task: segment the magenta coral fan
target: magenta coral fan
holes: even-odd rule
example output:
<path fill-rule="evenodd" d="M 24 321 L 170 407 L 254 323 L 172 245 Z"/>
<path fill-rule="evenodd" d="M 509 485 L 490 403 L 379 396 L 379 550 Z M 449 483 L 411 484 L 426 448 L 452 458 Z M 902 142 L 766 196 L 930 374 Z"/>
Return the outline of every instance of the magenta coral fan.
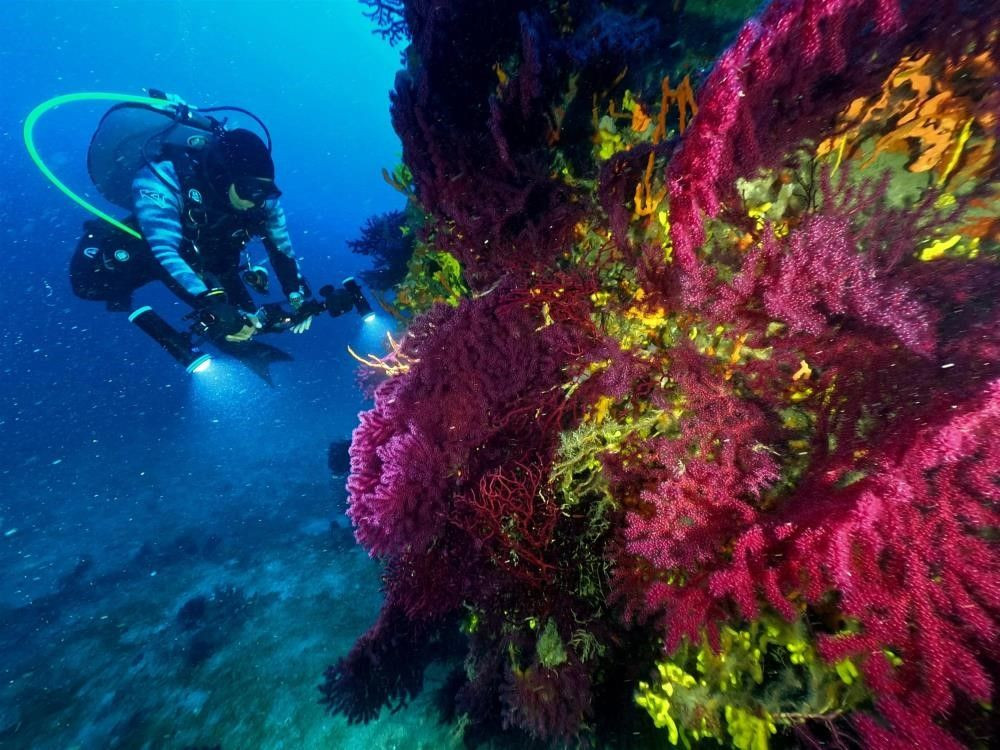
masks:
<path fill-rule="evenodd" d="M 774 510 L 762 510 L 735 498 L 755 496 L 749 489 L 721 480 L 733 471 L 722 454 L 715 473 L 707 463 L 692 483 L 680 475 L 644 497 L 655 509 L 653 515 L 631 514 L 626 532 L 628 550 L 661 569 L 682 572 L 680 581 L 653 580 L 641 589 L 646 612 L 662 612 L 668 652 L 686 637 L 697 641 L 703 630 L 713 631 L 718 621 L 731 618 L 730 601 L 747 620 L 758 618 L 763 602 L 793 620 L 803 601 L 821 611 L 835 604 L 843 619 L 842 631 L 820 637 L 819 652 L 832 663 L 853 657 L 871 684 L 882 720 L 862 715 L 857 722 L 872 748 L 962 747 L 938 722 L 947 719 L 959 694 L 974 701 L 989 701 L 993 687 L 990 673 L 999 656 L 997 616 L 1000 609 L 1000 567 L 990 535 L 1000 522 L 997 506 L 1000 488 L 1000 381 L 995 380 L 967 399 L 939 396 L 880 434 L 858 469 L 851 451 L 837 452 L 813 466 L 795 491 Z M 754 424 L 744 416 L 729 423 L 735 426 Z M 746 446 L 746 437 L 735 431 L 732 438 Z M 636 582 L 621 580 L 623 594 Z"/>
<path fill-rule="evenodd" d="M 917 295 L 907 280 L 905 269 L 882 268 L 872 253 L 862 253 L 848 215 L 817 215 L 810 216 L 783 241 L 767 232 L 761 244 L 748 253 L 741 273 L 727 292 L 735 292 L 745 303 L 754 299 L 772 319 L 788 324 L 791 331 L 821 336 L 838 320 L 850 325 L 888 331 L 915 352 L 927 355 L 934 351 L 936 315 Z M 730 298 L 721 309 L 734 303 Z"/>
<path fill-rule="evenodd" d="M 695 416 L 683 420 L 678 437 L 657 439 L 649 448 L 651 462 L 646 468 L 659 467 L 656 484 L 641 493 L 643 509 L 629 513 L 625 533 L 628 549 L 659 568 L 689 573 L 717 558 L 727 539 L 758 520 L 752 500 L 779 475 L 776 460 L 762 448 L 774 435 L 764 412 L 750 402 L 735 397 L 723 381 L 706 371 L 696 352 L 677 351 L 671 373 L 686 397 L 686 408 Z"/>
<path fill-rule="evenodd" d="M 349 514 L 356 525 L 358 541 L 375 554 L 387 554 L 392 551 L 402 551 L 406 545 L 426 546 L 441 526 L 442 499 L 446 483 L 446 465 L 443 452 L 416 422 L 403 423 L 399 432 L 388 433 L 389 423 L 376 410 L 362 415 L 360 426 L 356 429 L 352 457 L 352 471 L 348 486 L 354 499 Z M 384 393 L 376 390 L 376 399 L 385 398 Z"/>
<path fill-rule="evenodd" d="M 752 175 L 759 166 L 774 166 L 777 159 L 805 137 L 815 136 L 850 98 L 877 85 L 885 71 L 895 63 L 902 45 L 934 33 L 934 28 L 955 28 L 956 3 L 919 1 L 906 3 L 895 0 L 788 0 L 770 4 L 760 18 L 749 21 L 731 48 L 719 59 L 698 96 L 698 114 L 670 163 L 667 172 L 674 256 L 685 278 L 688 301 L 699 304 L 705 301 L 707 275 L 696 256 L 704 241 L 703 216 L 716 217 L 726 202 L 734 202 L 735 177 Z M 953 38 L 940 39 L 939 45 L 954 45 L 963 35 L 956 30 Z"/>
<path fill-rule="evenodd" d="M 956 692 L 978 701 L 989 700 L 992 688 L 987 666 L 1000 656 L 996 618 L 1000 608 L 1000 568 L 987 534 L 1000 523 L 996 506 L 1000 476 L 1000 381 L 994 381 L 978 396 L 958 405 L 946 398 L 886 435 L 880 451 L 869 458 L 869 476 L 841 490 L 835 487 L 843 472 L 835 465 L 821 467 L 788 503 L 788 510 L 735 542 L 732 565 L 711 575 L 712 596 L 733 595 L 748 618 L 756 614 L 755 592 L 760 589 L 771 605 L 791 616 L 791 606 L 785 596 L 799 590 L 810 602 L 819 604 L 829 592 L 837 592 L 843 613 L 858 624 L 858 632 L 826 637 L 820 649 L 830 661 L 857 655 L 876 691 L 878 708 L 893 725 L 891 733 L 871 718 L 860 722 L 874 748 L 909 747 L 932 740 L 935 747 L 960 747 L 933 723 L 932 717 L 944 715 L 952 708 Z M 895 668 L 888 663 L 887 648 L 903 661 Z"/>
<path fill-rule="evenodd" d="M 375 556 L 398 556 L 409 549 L 422 550 L 443 530 L 451 509 L 452 498 L 494 462 L 509 459 L 502 444 L 491 450 L 490 441 L 508 430 L 515 430 L 551 397 L 541 396 L 559 383 L 569 344 L 575 336 L 554 325 L 535 333 L 541 322 L 529 306 L 510 301 L 502 288 L 474 300 L 464 300 L 456 310 L 441 305 L 410 331 L 402 349 L 413 363 L 408 371 L 381 385 L 375 392 L 375 408 L 363 414 L 351 446 L 350 513 L 359 542 Z M 554 436 L 533 430 L 541 444 L 534 448 L 548 450 Z M 534 446 L 522 443 L 518 449 L 529 453 Z M 524 404 L 533 405 L 531 410 L 517 415 Z"/>

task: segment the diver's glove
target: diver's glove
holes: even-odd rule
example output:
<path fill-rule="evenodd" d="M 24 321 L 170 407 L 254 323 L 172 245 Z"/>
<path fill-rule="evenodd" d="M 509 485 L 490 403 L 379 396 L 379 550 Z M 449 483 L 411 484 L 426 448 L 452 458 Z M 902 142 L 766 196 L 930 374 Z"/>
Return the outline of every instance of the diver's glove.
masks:
<path fill-rule="evenodd" d="M 291 307 L 294 312 L 298 312 L 306 302 L 306 296 L 300 291 L 296 291 L 288 295 L 288 300 Z M 291 327 L 288 330 L 296 334 L 303 333 L 310 329 L 313 316 L 308 314 L 307 316 Z"/>
<path fill-rule="evenodd" d="M 228 342 L 241 342 L 249 340 L 260 326 L 254 317 L 244 313 L 234 306 L 228 303 L 224 289 L 210 289 L 197 298 L 198 307 L 197 319 L 205 334 L 215 340 L 223 339 Z"/>

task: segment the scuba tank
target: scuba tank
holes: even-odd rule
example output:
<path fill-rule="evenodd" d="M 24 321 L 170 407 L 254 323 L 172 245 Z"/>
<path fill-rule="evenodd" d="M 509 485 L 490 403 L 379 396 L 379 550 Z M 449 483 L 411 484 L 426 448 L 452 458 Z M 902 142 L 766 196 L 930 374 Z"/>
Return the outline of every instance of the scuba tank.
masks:
<path fill-rule="evenodd" d="M 208 115 L 201 114 L 182 103 L 176 103 L 172 109 L 164 109 L 138 103 L 125 102 L 112 106 L 102 118 L 92 137 L 87 156 L 88 172 L 94 184 L 102 195 L 112 203 L 128 210 L 132 204 L 131 184 L 137 172 L 144 166 L 159 160 L 165 152 L 175 149 L 197 152 L 210 145 L 223 130 L 223 123 Z"/>
<path fill-rule="evenodd" d="M 23 134 L 25 145 L 32 160 L 43 174 L 67 196 L 89 212 L 137 239 L 142 238 L 138 232 L 93 205 L 63 183 L 44 162 L 35 146 L 33 130 L 38 119 L 48 111 L 65 104 L 82 101 L 110 101 L 117 102 L 105 114 L 92 137 L 87 156 L 88 173 L 101 194 L 113 204 L 131 209 L 131 183 L 141 167 L 163 158 L 164 152 L 177 148 L 190 151 L 202 150 L 213 142 L 225 129 L 227 120 L 214 118 L 210 113 L 221 112 L 238 112 L 253 119 L 263 132 L 268 152 L 272 149 L 270 133 L 260 118 L 244 108 L 229 106 L 217 106 L 201 109 L 192 107 L 175 97 L 169 97 L 161 91 L 150 89 L 150 96 L 144 96 L 99 92 L 84 92 L 54 97 L 36 106 L 25 119 Z"/>

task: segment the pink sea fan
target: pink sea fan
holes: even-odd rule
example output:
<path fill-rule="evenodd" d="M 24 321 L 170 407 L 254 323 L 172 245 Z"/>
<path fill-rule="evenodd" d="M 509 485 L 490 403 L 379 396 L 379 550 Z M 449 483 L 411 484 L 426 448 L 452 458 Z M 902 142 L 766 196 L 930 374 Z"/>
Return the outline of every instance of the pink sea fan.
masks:
<path fill-rule="evenodd" d="M 930 308 L 922 303 L 898 273 L 893 275 L 879 267 L 874 256 L 859 250 L 849 217 L 834 215 L 811 215 L 783 241 L 768 233 L 761 246 L 748 254 L 741 277 L 734 282 L 734 287 L 752 290 L 770 316 L 789 325 L 792 330 L 819 336 L 827 332 L 835 320 L 840 319 L 850 324 L 889 331 L 916 353 L 929 354 L 934 350 L 935 318 Z M 760 273 L 758 284 L 750 284 L 746 276 Z"/>
<path fill-rule="evenodd" d="M 860 724 L 876 747 L 959 746 L 952 741 L 944 743 L 928 717 L 945 718 L 959 693 L 975 701 L 989 700 L 992 686 L 988 665 L 999 657 L 1000 560 L 988 535 L 1000 522 L 1000 443 L 1000 381 L 993 381 L 977 396 L 961 404 L 946 397 L 885 435 L 870 458 L 866 477 L 839 490 L 834 482 L 845 472 L 832 466 L 819 467 L 787 503 L 785 510 L 736 540 L 732 564 L 718 568 L 709 578 L 712 596 L 733 596 L 748 617 L 756 614 L 755 595 L 759 590 L 774 607 L 790 615 L 787 595 L 796 592 L 815 605 L 834 592 L 843 614 L 860 625 L 857 633 L 823 637 L 819 648 L 830 662 L 855 656 L 876 690 L 876 705 L 896 735 L 891 743 L 878 723 L 867 719 Z M 884 650 L 889 649 L 903 661 L 898 667 L 888 668 Z"/>
<path fill-rule="evenodd" d="M 734 44 L 719 59 L 698 96 L 699 111 L 667 168 L 673 254 L 684 277 L 688 302 L 703 304 L 709 278 L 696 256 L 705 239 L 703 216 L 717 216 L 726 202 L 735 202 L 735 178 L 752 175 L 759 166 L 771 166 L 804 138 L 821 133 L 849 100 L 874 89 L 898 59 L 902 45 L 929 38 L 936 44 L 951 44 L 947 30 L 953 30 L 960 15 L 955 2 L 880 0 L 789 0 L 771 3 L 760 17 L 747 23 Z"/>
<path fill-rule="evenodd" d="M 406 539 L 408 543 L 419 548 L 425 546 L 442 527 L 444 509 L 442 505 L 447 473 L 445 460 L 440 449 L 416 423 L 409 422 L 402 431 L 389 435 L 383 444 L 371 445 L 362 423 L 357 448 L 352 455 L 360 456 L 362 452 L 369 450 L 374 454 L 357 462 L 349 479 L 348 489 L 355 497 L 364 486 L 369 489 L 368 503 L 352 503 L 350 516 L 357 528 L 358 541 L 376 554 L 388 552 L 387 539 Z"/>
<path fill-rule="evenodd" d="M 656 454 L 665 464 L 664 476 L 653 488 L 642 493 L 643 508 L 628 514 L 625 536 L 630 551 L 662 569 L 692 571 L 698 566 L 715 560 L 727 539 L 757 521 L 757 512 L 752 501 L 756 492 L 778 476 L 774 458 L 766 452 L 735 441 L 714 443 L 710 437 L 698 447 L 703 455 L 690 457 L 691 446 L 683 441 L 662 440 Z M 703 453 L 711 447 L 717 448 L 717 455 L 709 456 Z"/>
<path fill-rule="evenodd" d="M 555 412 L 563 392 L 554 387 L 561 382 L 569 351 L 577 347 L 582 336 L 555 324 L 540 329 L 538 310 L 529 305 L 511 301 L 509 288 L 503 287 L 452 309 L 442 304 L 414 324 L 401 347 L 411 364 L 408 371 L 385 382 L 375 391 L 375 408 L 363 414 L 352 438 L 348 514 L 355 525 L 357 538 L 374 556 L 391 557 L 426 548 L 447 524 L 453 500 L 490 468 L 508 459 L 507 446 L 516 444 L 522 454 L 548 451 L 557 440 L 558 432 L 547 432 L 531 425 L 540 415 Z"/>
<path fill-rule="evenodd" d="M 674 354 L 670 371 L 683 397 L 687 414 L 681 419 L 679 436 L 654 440 L 649 446 L 644 472 L 657 480 L 641 494 L 642 507 L 628 514 L 625 535 L 628 550 L 661 569 L 691 572 L 698 566 L 714 560 L 728 539 L 757 520 L 754 498 L 779 475 L 776 462 L 765 446 L 773 436 L 765 412 L 750 402 L 736 397 L 722 378 L 711 373 L 704 358 L 693 350 L 681 347 Z"/>

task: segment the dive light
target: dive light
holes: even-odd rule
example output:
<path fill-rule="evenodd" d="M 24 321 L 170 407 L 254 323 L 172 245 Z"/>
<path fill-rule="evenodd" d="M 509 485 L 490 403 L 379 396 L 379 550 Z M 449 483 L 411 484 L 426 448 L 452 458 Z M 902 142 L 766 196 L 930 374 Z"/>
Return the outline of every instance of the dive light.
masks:
<path fill-rule="evenodd" d="M 369 323 L 375 319 L 375 314 L 369 302 L 365 297 L 359 284 L 353 277 L 347 277 L 342 283 L 343 287 L 350 293 L 354 307 L 358 314 L 362 316 L 364 322 Z"/>
<path fill-rule="evenodd" d="M 137 309 L 130 314 L 128 319 L 154 340 L 190 373 L 202 372 L 209 367 L 212 358 L 191 345 L 190 338 L 175 329 L 160 316 L 150 306 L 144 306 Z"/>

